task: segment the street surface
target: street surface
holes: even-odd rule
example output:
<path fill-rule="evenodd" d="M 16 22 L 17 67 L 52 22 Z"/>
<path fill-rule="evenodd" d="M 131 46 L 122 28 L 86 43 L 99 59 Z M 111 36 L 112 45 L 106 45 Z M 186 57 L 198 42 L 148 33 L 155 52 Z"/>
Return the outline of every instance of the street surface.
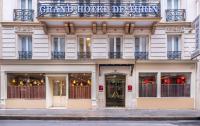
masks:
<path fill-rule="evenodd" d="M 55 120 L 0 120 L 0 126 L 200 126 L 200 120 L 196 120 L 182 121 L 73 121 Z"/>

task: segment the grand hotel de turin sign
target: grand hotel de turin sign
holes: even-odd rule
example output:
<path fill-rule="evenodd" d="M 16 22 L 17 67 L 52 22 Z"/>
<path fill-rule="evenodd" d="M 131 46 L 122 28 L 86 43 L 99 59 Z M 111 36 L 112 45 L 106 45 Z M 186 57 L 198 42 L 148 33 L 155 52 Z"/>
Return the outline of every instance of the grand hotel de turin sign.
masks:
<path fill-rule="evenodd" d="M 77 17 L 75 16 L 84 17 L 127 17 L 131 18 L 136 17 L 160 17 L 160 3 L 158 2 L 151 3 L 147 2 L 143 2 L 125 3 L 112 3 L 114 4 L 106 3 L 83 3 L 75 2 L 77 3 L 62 2 L 58 2 L 48 1 L 39 0 L 38 5 L 38 17 L 70 17 L 72 16 Z"/>

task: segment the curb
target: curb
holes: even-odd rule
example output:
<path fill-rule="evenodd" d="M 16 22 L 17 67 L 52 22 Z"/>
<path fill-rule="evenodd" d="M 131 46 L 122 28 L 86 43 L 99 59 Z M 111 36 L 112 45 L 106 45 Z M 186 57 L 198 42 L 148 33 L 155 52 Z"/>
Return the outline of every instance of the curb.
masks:
<path fill-rule="evenodd" d="M 25 116 L 27 115 L 19 116 L 12 116 L 14 115 L 8 116 L 10 115 L 2 116 L 0 114 L 0 120 L 79 120 L 96 121 L 111 120 L 115 121 L 113 120 L 128 121 L 156 121 L 154 120 L 159 121 L 166 121 L 183 120 L 200 120 L 200 117 L 73 117 L 57 116 Z"/>

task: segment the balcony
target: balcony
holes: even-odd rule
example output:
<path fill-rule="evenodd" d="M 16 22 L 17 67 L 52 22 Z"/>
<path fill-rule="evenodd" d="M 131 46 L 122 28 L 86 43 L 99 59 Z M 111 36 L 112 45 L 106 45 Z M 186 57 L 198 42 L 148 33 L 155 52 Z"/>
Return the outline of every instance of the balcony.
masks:
<path fill-rule="evenodd" d="M 91 52 L 78 52 L 78 59 L 90 59 L 91 57 Z"/>
<path fill-rule="evenodd" d="M 104 16 L 111 17 L 117 17 L 132 16 L 130 17 L 141 16 L 160 17 L 160 2 L 157 0 L 153 2 L 147 2 L 149 1 L 141 2 L 128 2 L 112 3 L 106 2 L 108 3 L 102 2 L 92 1 L 89 3 L 81 3 L 77 0 L 70 1 L 68 0 L 64 0 L 63 2 L 59 2 L 50 0 L 38 0 L 38 17 L 52 16 L 59 17 L 77 16 L 84 17 L 82 16 L 90 17 L 88 16 L 97 17 L 106 17 Z"/>
<path fill-rule="evenodd" d="M 122 52 L 109 52 L 109 58 L 112 59 L 121 59 L 122 57 Z"/>
<path fill-rule="evenodd" d="M 14 18 L 12 19 L 15 21 L 33 21 L 34 15 L 34 10 L 30 9 L 14 9 L 14 14 L 13 12 L 14 16 L 13 14 Z"/>
<path fill-rule="evenodd" d="M 20 51 L 18 52 L 19 54 L 19 59 L 22 60 L 27 60 L 32 59 L 32 51 Z"/>
<path fill-rule="evenodd" d="M 135 59 L 138 60 L 147 60 L 148 58 L 148 54 L 150 53 L 146 52 L 135 52 Z"/>
<path fill-rule="evenodd" d="M 166 12 L 166 20 L 167 22 L 174 21 L 186 21 L 186 10 L 184 9 L 167 9 Z"/>
<path fill-rule="evenodd" d="M 170 61 L 171 60 L 181 59 L 181 51 L 168 51 L 167 53 L 167 57 Z"/>
<path fill-rule="evenodd" d="M 57 60 L 64 60 L 65 58 L 65 52 L 56 52 L 54 51 L 51 53 L 52 59 Z"/>

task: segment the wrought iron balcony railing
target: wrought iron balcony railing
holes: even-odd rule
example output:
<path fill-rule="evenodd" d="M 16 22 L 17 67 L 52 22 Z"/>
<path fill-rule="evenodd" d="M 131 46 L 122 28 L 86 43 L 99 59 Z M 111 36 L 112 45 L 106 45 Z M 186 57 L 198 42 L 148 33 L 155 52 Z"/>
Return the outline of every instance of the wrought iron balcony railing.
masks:
<path fill-rule="evenodd" d="M 13 17 L 14 15 L 13 20 L 16 21 L 33 21 L 34 17 L 34 10 L 30 9 L 14 9 Z"/>
<path fill-rule="evenodd" d="M 159 0 L 151 1 L 142 1 L 122 2 L 116 2 L 112 3 L 106 2 L 99 2 L 98 0 L 94 0 L 89 3 L 84 3 L 77 0 L 65 0 L 61 2 L 49 0 L 38 0 L 38 17 L 71 17 L 69 16 L 78 17 L 160 17 L 160 4 Z"/>
<path fill-rule="evenodd" d="M 164 97 L 190 97 L 190 84 L 161 84 L 161 96 Z"/>
<path fill-rule="evenodd" d="M 65 58 L 65 52 L 58 52 L 54 51 L 50 54 L 52 54 L 52 59 L 59 60 L 64 60 Z"/>
<path fill-rule="evenodd" d="M 177 59 L 181 59 L 181 53 L 182 55 L 181 51 L 168 51 L 167 54 L 168 59 L 173 60 Z"/>
<path fill-rule="evenodd" d="M 112 59 L 118 59 L 122 58 L 122 52 L 109 52 L 109 58 Z"/>
<path fill-rule="evenodd" d="M 166 21 L 185 21 L 186 19 L 186 10 L 184 9 L 167 9 L 166 12 Z"/>
<path fill-rule="evenodd" d="M 91 52 L 78 52 L 78 59 L 90 59 L 91 57 Z"/>
<path fill-rule="evenodd" d="M 19 59 L 25 60 L 32 59 L 32 51 L 21 51 L 17 52 L 19 53 Z"/>
<path fill-rule="evenodd" d="M 148 58 L 148 54 L 150 53 L 146 52 L 135 52 L 135 59 L 138 60 L 147 60 Z"/>

